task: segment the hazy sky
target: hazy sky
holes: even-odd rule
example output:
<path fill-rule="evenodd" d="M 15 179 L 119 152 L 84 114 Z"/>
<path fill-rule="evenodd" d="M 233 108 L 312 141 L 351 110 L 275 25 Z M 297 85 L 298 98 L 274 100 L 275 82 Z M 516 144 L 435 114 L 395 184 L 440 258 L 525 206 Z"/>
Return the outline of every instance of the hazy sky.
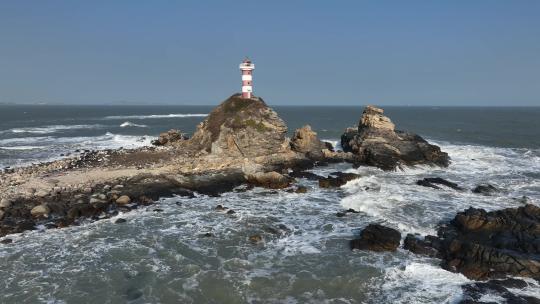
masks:
<path fill-rule="evenodd" d="M 540 1 L 477 1 L 213 1 L 138 1 L 0 0 L 0 102 L 106 103 L 123 101 L 145 104 L 216 104 L 240 89 L 241 82 L 238 64 L 248 54 L 255 61 L 254 92 L 271 104 L 308 104 L 451 105 L 540 105 Z"/>

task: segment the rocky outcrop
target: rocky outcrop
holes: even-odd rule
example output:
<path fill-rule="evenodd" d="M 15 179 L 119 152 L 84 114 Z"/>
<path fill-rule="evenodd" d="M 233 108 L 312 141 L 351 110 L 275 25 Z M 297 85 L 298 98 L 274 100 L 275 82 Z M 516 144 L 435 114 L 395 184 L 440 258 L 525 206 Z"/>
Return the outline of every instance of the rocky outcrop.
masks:
<path fill-rule="evenodd" d="M 196 131 L 190 140 L 190 144 L 198 150 L 218 156 L 237 157 L 255 157 L 269 155 L 285 151 L 289 148 L 286 139 L 287 127 L 283 120 L 260 98 L 253 98 L 249 99 L 243 98 L 239 95 L 233 95 L 214 109 L 204 121 L 199 124 Z"/>
<path fill-rule="evenodd" d="M 429 251 L 428 255 L 439 256 L 443 259 L 442 266 L 448 270 L 462 273 L 469 278 L 477 280 L 502 277 L 510 275 L 540 279 L 540 207 L 530 204 L 519 208 L 509 208 L 501 210 L 488 212 L 482 209 L 470 208 L 463 212 L 459 212 L 451 222 L 438 230 L 438 237 L 427 236 L 424 241 L 406 240 L 407 247 L 414 252 Z M 431 247 L 434 251 L 428 250 L 427 247 Z"/>
<path fill-rule="evenodd" d="M 345 152 L 351 152 L 357 155 L 359 163 L 378 167 L 384 170 L 391 170 L 404 165 L 412 165 L 423 164 L 436 165 L 446 167 L 449 163 L 449 158 L 447 153 L 442 152 L 438 146 L 432 145 L 421 137 L 415 134 L 396 130 L 394 125 L 389 118 L 383 115 L 383 110 L 373 106 L 367 106 L 363 113 L 357 128 L 348 128 L 341 138 L 341 144 Z"/>
<path fill-rule="evenodd" d="M 319 187 L 322 188 L 336 188 L 340 187 L 344 185 L 348 182 L 358 178 L 362 176 L 360 175 L 355 173 L 333 172 L 328 177 L 319 179 Z"/>
<path fill-rule="evenodd" d="M 355 249 L 377 251 L 395 251 L 398 247 L 400 243 L 401 237 L 400 233 L 394 229 L 377 224 L 369 224 L 361 233 L 359 239 L 352 240 L 350 243 L 351 249 Z"/>
<path fill-rule="evenodd" d="M 441 187 L 437 185 L 442 185 L 459 191 L 463 190 L 463 188 L 457 185 L 459 184 L 452 182 L 439 177 L 434 177 L 436 178 L 426 178 L 417 181 L 417 185 L 428 187 L 436 189 L 441 189 Z"/>
<path fill-rule="evenodd" d="M 485 195 L 487 196 L 492 195 L 500 191 L 499 190 L 499 189 L 490 184 L 482 184 L 477 186 L 471 191 L 474 193 Z"/>
<path fill-rule="evenodd" d="M 247 180 L 249 184 L 266 188 L 273 189 L 279 189 L 289 187 L 293 179 L 287 176 L 286 176 L 274 171 L 269 172 L 259 172 L 247 175 Z"/>
<path fill-rule="evenodd" d="M 188 136 L 180 131 L 181 130 L 172 129 L 168 131 L 160 134 L 158 138 L 158 139 L 152 141 L 152 144 L 157 146 L 161 146 L 165 145 L 170 144 L 188 139 Z"/>
<path fill-rule="evenodd" d="M 291 140 L 291 149 L 296 152 L 304 154 L 311 159 L 320 160 L 324 158 L 324 151 L 325 149 L 329 151 L 333 150 L 333 148 L 328 146 L 327 144 L 319 140 L 317 136 L 317 133 L 313 131 L 309 125 L 308 125 L 296 130 Z"/>

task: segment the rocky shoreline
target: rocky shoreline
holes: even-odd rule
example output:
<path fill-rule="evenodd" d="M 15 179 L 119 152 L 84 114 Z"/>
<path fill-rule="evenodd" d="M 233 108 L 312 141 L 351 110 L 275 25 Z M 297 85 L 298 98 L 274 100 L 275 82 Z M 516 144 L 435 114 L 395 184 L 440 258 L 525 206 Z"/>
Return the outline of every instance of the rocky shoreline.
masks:
<path fill-rule="evenodd" d="M 356 127 L 346 129 L 341 138 L 342 151 L 318 139 L 317 134 L 308 125 L 296 130 L 291 138 L 286 137 L 287 125 L 261 98 L 246 99 L 234 94 L 213 110 L 191 137 L 176 129 L 162 134 L 153 142 L 155 146 L 129 150 L 85 151 L 69 158 L 22 168 L 10 168 L 0 173 L 0 237 L 38 228 L 53 229 L 109 218 L 118 214 L 152 204 L 161 197 L 181 196 L 191 198 L 201 195 L 218 196 L 242 186 L 280 189 L 303 194 L 308 190 L 296 185 L 296 179 L 305 178 L 317 181 L 320 188 L 337 188 L 360 175 L 335 171 L 327 176 L 320 176 L 306 170 L 329 163 L 346 162 L 356 166 L 373 166 L 389 171 L 416 165 L 449 166 L 449 155 L 416 134 L 396 130 L 394 125 L 381 109 L 371 106 L 366 107 Z M 460 272 L 473 279 L 480 280 L 511 275 L 540 279 L 540 212 L 538 207 L 529 204 L 522 207 L 492 212 L 476 209 L 470 209 L 460 213 L 451 221 L 442 225 L 437 236 L 405 236 L 403 247 L 415 253 L 440 258 L 442 267 L 451 271 Z M 376 224 L 365 227 L 359 239 L 351 241 L 351 248 L 360 250 L 393 251 L 400 247 L 401 235 L 396 230 Z M 466 191 L 454 183 L 438 178 L 427 178 L 418 181 L 418 185 L 438 189 L 446 187 L 456 191 Z M 480 195 L 491 195 L 499 190 L 490 185 L 480 185 L 471 191 Z M 357 211 L 351 209 L 336 215 L 341 216 Z M 8 243 L 10 238 L 4 238 L 3 242 Z"/>

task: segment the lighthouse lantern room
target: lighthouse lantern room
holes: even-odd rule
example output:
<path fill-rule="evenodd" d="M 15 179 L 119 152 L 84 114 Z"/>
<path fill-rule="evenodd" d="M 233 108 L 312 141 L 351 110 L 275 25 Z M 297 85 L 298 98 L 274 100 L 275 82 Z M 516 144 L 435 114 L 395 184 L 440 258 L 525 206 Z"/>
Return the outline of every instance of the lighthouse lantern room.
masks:
<path fill-rule="evenodd" d="M 242 97 L 245 98 L 252 98 L 253 87 L 252 86 L 252 72 L 255 68 L 255 66 L 250 59 L 246 57 L 243 61 L 239 66 L 240 71 L 241 69 L 242 77 Z"/>

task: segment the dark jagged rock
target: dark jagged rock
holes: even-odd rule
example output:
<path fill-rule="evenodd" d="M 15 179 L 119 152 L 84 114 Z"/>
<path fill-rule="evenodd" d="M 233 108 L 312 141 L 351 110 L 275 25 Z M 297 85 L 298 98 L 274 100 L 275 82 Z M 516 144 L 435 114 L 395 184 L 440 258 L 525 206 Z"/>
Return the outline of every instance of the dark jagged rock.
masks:
<path fill-rule="evenodd" d="M 317 133 L 313 131 L 309 125 L 308 125 L 296 130 L 291 140 L 291 148 L 293 151 L 305 154 L 308 158 L 316 160 L 320 160 L 324 158 L 323 150 L 328 148 L 326 144 L 319 140 L 317 136 Z M 330 150 L 333 151 L 333 148 Z"/>
<path fill-rule="evenodd" d="M 198 149 L 217 155 L 236 157 L 254 157 L 268 155 L 281 152 L 288 148 L 286 144 L 286 138 L 287 127 L 283 120 L 260 98 L 253 98 L 249 99 L 243 98 L 239 95 L 233 95 L 214 109 L 205 120 L 198 125 L 197 130 L 189 142 Z"/>
<path fill-rule="evenodd" d="M 361 175 L 354 173 L 333 172 L 330 176 L 322 179 L 319 179 L 319 187 L 322 188 L 335 188 L 340 187 L 344 185 L 349 181 L 359 178 Z"/>
<path fill-rule="evenodd" d="M 436 178 L 425 178 L 422 180 L 418 180 L 416 185 L 420 185 L 426 187 L 430 187 L 436 189 L 441 189 L 440 187 L 435 184 L 437 184 L 446 186 L 455 190 L 461 191 L 463 188 L 458 186 L 458 184 L 449 181 L 439 177 L 434 177 Z"/>
<path fill-rule="evenodd" d="M 355 239 L 350 242 L 351 249 L 355 249 L 377 251 L 395 251 L 398 247 L 400 243 L 401 237 L 400 233 L 397 230 L 390 228 L 377 224 L 369 224 L 361 233 L 359 239 Z"/>
<path fill-rule="evenodd" d="M 469 278 L 477 280 L 504 277 L 508 275 L 528 277 L 540 279 L 540 207 L 529 204 L 518 208 L 510 208 L 488 212 L 482 209 L 469 208 L 463 212 L 459 212 L 451 222 L 439 228 L 438 237 L 430 236 L 426 237 L 427 241 L 419 242 L 409 241 L 409 249 L 418 244 L 422 247 L 432 246 L 439 254 L 443 260 L 442 267 L 448 270 L 462 273 Z"/>
<path fill-rule="evenodd" d="M 499 189 L 490 184 L 482 184 L 477 186 L 471 191 L 474 193 L 485 195 L 491 195 L 495 193 L 499 192 Z"/>
<path fill-rule="evenodd" d="M 403 165 L 411 165 L 424 164 L 441 166 L 446 167 L 449 163 L 449 158 L 447 153 L 441 151 L 439 147 L 430 144 L 421 137 L 415 134 L 402 131 L 394 131 L 394 125 L 389 118 L 383 115 L 383 110 L 372 106 L 367 106 L 364 111 L 357 129 L 349 128 L 344 133 L 341 138 L 341 144 L 345 152 L 351 152 L 359 157 L 358 161 L 362 164 L 379 167 L 384 170 L 392 170 Z"/>
<path fill-rule="evenodd" d="M 423 240 L 412 234 L 408 234 L 404 240 L 403 248 L 417 254 L 424 255 L 432 257 L 440 257 L 439 250 L 441 246 L 440 241 L 437 237 L 430 236 L 426 236 Z"/>
<path fill-rule="evenodd" d="M 497 296 L 503 298 L 505 303 L 524 304 L 529 304 L 540 303 L 540 298 L 513 293 L 510 289 L 522 289 L 527 287 L 528 283 L 522 280 L 510 278 L 502 280 L 492 280 L 485 282 L 478 282 L 467 284 L 462 286 L 463 294 L 463 299 L 459 302 L 463 304 L 468 303 L 487 303 L 480 300 L 484 295 Z"/>

